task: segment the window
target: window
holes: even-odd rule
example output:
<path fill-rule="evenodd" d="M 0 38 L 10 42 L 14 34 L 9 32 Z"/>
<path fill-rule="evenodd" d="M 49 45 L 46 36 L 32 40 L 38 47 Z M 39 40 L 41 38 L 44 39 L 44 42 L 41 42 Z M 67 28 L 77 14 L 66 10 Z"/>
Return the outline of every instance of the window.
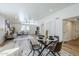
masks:
<path fill-rule="evenodd" d="M 22 25 L 21 30 L 22 31 L 29 31 L 30 30 L 28 25 Z"/>

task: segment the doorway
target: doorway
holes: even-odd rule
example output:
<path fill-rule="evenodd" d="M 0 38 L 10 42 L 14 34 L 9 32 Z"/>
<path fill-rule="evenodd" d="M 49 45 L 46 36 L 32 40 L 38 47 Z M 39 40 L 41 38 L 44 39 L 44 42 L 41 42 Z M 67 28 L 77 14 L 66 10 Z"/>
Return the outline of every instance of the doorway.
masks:
<path fill-rule="evenodd" d="M 79 53 L 79 17 L 71 17 L 73 18 L 64 19 L 63 22 L 63 38 L 64 44 L 63 45 L 63 49 L 74 55 L 77 55 L 78 57 Z"/>
<path fill-rule="evenodd" d="M 67 41 L 74 40 L 79 38 L 79 18 L 78 17 L 74 17 L 72 18 L 64 19 L 63 22 L 63 41 Z"/>

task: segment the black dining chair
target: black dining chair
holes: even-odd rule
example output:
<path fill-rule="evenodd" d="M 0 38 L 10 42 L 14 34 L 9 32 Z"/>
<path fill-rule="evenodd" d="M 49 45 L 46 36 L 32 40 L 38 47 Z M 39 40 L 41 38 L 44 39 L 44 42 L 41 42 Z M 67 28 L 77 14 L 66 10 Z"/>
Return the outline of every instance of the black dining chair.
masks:
<path fill-rule="evenodd" d="M 31 40 L 29 40 L 31 45 L 31 50 L 29 54 L 28 53 L 28 57 L 33 51 L 33 57 L 35 53 L 35 51 L 37 51 L 39 55 L 41 47 L 39 44 L 32 44 Z"/>
<path fill-rule="evenodd" d="M 54 34 L 54 38 L 57 38 L 59 41 L 59 36 L 55 35 Z"/>
<path fill-rule="evenodd" d="M 39 40 L 40 39 L 43 39 L 44 37 L 44 35 L 38 35 Z"/>
<path fill-rule="evenodd" d="M 49 40 L 54 40 L 54 36 L 49 36 Z"/>
<path fill-rule="evenodd" d="M 64 42 L 58 42 L 53 52 L 58 54 L 60 57 L 60 53 L 58 52 L 60 52 L 62 48 L 62 43 Z"/>
<path fill-rule="evenodd" d="M 58 42 L 54 43 L 54 45 L 48 47 L 49 51 L 46 55 L 47 56 L 51 51 L 55 57 L 56 56 L 56 52 L 60 57 L 60 53 L 59 53 L 61 50 L 62 46 L 62 42 Z"/>
<path fill-rule="evenodd" d="M 56 56 L 54 52 L 55 49 L 58 42 L 59 42 L 58 39 L 57 40 L 52 42 L 52 43 L 48 45 L 47 49 L 49 50 L 47 54 L 46 53 L 46 57 L 50 52 L 55 56 Z"/>

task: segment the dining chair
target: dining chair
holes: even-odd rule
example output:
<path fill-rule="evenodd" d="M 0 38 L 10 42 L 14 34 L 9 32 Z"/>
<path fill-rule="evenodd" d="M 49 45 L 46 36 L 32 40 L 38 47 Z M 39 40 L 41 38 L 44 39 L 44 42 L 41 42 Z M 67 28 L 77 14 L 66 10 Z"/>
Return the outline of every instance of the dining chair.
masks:
<path fill-rule="evenodd" d="M 54 34 L 54 38 L 57 38 L 59 41 L 59 36 L 55 35 Z"/>
<path fill-rule="evenodd" d="M 54 44 L 56 45 L 55 46 L 53 45 L 48 47 L 49 51 L 46 55 L 47 56 L 51 51 L 55 57 L 56 56 L 56 52 L 60 57 L 60 53 L 59 53 L 61 50 L 62 46 L 62 42 L 58 42 Z"/>
<path fill-rule="evenodd" d="M 39 44 L 33 44 L 31 40 L 29 40 L 31 46 L 31 50 L 28 55 L 29 56 L 33 51 L 33 57 L 35 53 L 35 51 L 37 51 L 39 55 L 41 47 Z"/>
<path fill-rule="evenodd" d="M 44 35 L 38 35 L 39 40 L 40 39 L 43 39 L 44 37 Z"/>
<path fill-rule="evenodd" d="M 54 37 L 53 36 L 49 36 L 49 40 L 54 40 Z"/>
<path fill-rule="evenodd" d="M 54 51 L 58 42 L 58 38 L 57 40 L 52 42 L 52 43 L 48 45 L 47 49 L 49 50 L 47 54 L 46 53 L 46 57 L 50 52 L 55 56 L 56 56 Z"/>
<path fill-rule="evenodd" d="M 59 52 L 61 51 L 62 47 L 62 42 L 58 42 L 54 50 L 54 52 L 58 54 L 60 57 L 60 53 Z"/>

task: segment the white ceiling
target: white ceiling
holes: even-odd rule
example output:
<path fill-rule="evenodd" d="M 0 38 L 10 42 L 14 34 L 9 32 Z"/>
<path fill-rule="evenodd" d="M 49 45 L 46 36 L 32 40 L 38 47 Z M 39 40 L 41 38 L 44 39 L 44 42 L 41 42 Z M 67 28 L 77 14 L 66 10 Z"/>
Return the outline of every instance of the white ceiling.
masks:
<path fill-rule="evenodd" d="M 17 18 L 17 17 L 20 13 L 24 15 L 25 18 L 30 17 L 28 18 L 40 19 L 53 13 L 62 9 L 71 5 L 73 4 L 71 3 L 0 3 L 0 15 L 2 15 L 6 17 L 11 18 L 9 17 Z M 50 9 L 51 12 L 49 12 Z"/>

